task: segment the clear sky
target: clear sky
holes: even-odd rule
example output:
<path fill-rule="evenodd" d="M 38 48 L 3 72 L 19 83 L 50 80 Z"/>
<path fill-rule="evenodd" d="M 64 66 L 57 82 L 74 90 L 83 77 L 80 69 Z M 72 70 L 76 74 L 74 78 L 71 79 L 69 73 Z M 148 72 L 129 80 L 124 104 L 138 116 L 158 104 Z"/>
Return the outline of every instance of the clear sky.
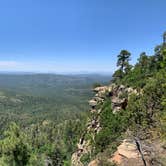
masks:
<path fill-rule="evenodd" d="M 152 55 L 154 46 L 158 44 L 162 41 L 161 35 L 166 29 L 166 0 L 0 0 L 0 71 L 26 71 L 49 72 L 82 72 L 86 71 L 93 72 L 112 72 L 116 67 L 116 57 L 121 49 L 128 49 L 132 54 L 132 63 L 135 63 L 140 53 L 144 51 Z"/>

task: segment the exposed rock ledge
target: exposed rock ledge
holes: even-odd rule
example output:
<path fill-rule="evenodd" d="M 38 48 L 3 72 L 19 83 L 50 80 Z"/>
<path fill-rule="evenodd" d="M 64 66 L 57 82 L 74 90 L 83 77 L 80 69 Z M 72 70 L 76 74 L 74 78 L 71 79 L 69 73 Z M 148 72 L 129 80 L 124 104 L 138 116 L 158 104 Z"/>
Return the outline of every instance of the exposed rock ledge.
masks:
<path fill-rule="evenodd" d="M 135 142 L 131 140 L 124 140 L 122 144 L 119 146 L 118 146 L 117 150 L 114 154 L 114 156 L 109 160 L 114 162 L 121 166 L 126 166 L 128 163 L 128 166 L 145 166 L 143 161 L 141 157 L 141 155 Z M 143 154 L 143 156 L 146 156 L 146 166 L 151 166 L 148 163 L 147 154 L 148 156 L 148 151 L 144 149 Z"/>
<path fill-rule="evenodd" d="M 92 116 L 91 115 L 91 119 L 88 120 L 86 129 L 84 133 L 82 135 L 78 144 L 77 143 L 77 148 L 76 152 L 72 155 L 72 166 L 84 166 L 82 162 L 81 161 L 81 157 L 85 154 L 89 154 L 90 156 L 92 148 L 90 144 L 90 140 L 87 139 L 86 135 L 89 134 L 93 137 L 91 138 L 94 139 L 96 133 L 97 134 L 102 129 L 100 125 L 100 114 L 102 111 L 101 107 L 98 107 L 98 105 L 103 103 L 106 97 L 111 99 L 112 107 L 113 113 L 117 113 L 116 112 L 124 109 L 127 105 L 128 99 L 132 93 L 137 94 L 138 94 L 137 90 L 122 85 L 120 86 L 114 85 L 116 84 L 112 84 L 108 86 L 106 86 L 98 87 L 94 89 L 95 95 L 89 102 L 89 104 L 91 107 L 90 111 Z M 162 144 L 158 142 L 154 142 L 147 145 L 144 141 L 140 143 L 141 148 L 141 152 L 140 150 L 137 143 L 139 143 L 134 139 L 125 139 L 118 147 L 116 152 L 106 160 L 108 160 L 108 162 L 114 162 L 118 164 L 120 166 L 166 166 L 166 164 L 162 165 L 163 161 L 160 162 L 160 158 L 165 158 L 166 152 L 166 148 Z M 90 166 L 102 166 L 99 159 L 97 157 L 96 159 L 92 161 L 87 165 Z M 141 93 L 143 92 L 138 92 Z"/>
<path fill-rule="evenodd" d="M 155 142 L 145 143 L 144 140 L 141 144 L 142 152 L 142 156 L 138 149 L 137 145 L 135 141 L 130 139 L 125 139 L 118 147 L 116 152 L 114 153 L 112 157 L 107 159 L 108 163 L 116 163 L 117 165 L 118 166 L 166 166 L 166 160 L 161 160 L 165 158 L 166 154 L 166 149 L 163 143 L 158 140 L 153 141 Z M 100 161 L 97 157 L 96 159 L 90 162 L 88 166 L 101 166 Z M 143 159 L 142 157 L 143 154 Z M 144 157 L 144 162 L 143 160 Z"/>
<path fill-rule="evenodd" d="M 98 105 L 103 103 L 106 97 L 109 97 L 111 102 L 112 102 L 112 109 L 114 113 L 123 109 L 127 106 L 127 103 L 129 94 L 133 93 L 137 93 L 137 91 L 131 88 L 126 88 L 124 85 L 118 86 L 114 84 L 110 84 L 112 85 L 106 86 L 98 87 L 93 90 L 95 92 L 95 96 L 89 101 L 89 104 L 91 108 L 90 113 L 91 111 L 92 117 L 89 121 L 88 120 L 87 127 L 85 133 L 83 133 L 78 144 L 77 143 L 77 148 L 76 152 L 72 155 L 72 166 L 83 166 L 83 165 L 80 160 L 81 160 L 81 157 L 85 154 L 90 154 L 91 152 L 91 148 L 89 140 L 88 141 L 85 137 L 86 134 L 90 134 L 94 140 L 95 134 L 96 134 L 101 130 L 100 123 L 100 113 L 102 112 L 101 108 L 97 108 Z M 97 164 L 99 162 L 97 161 L 93 161 Z M 124 94 L 127 94 L 127 96 L 123 97 Z"/>

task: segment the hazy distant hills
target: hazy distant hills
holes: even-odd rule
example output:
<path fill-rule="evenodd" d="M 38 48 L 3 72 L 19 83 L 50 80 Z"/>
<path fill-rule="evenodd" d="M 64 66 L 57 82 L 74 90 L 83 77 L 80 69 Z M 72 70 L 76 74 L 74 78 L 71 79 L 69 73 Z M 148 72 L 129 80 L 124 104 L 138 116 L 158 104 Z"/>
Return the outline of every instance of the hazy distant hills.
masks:
<path fill-rule="evenodd" d="M 51 96 L 52 95 L 56 95 L 60 96 L 61 94 L 60 93 L 78 91 L 85 92 L 91 88 L 94 83 L 98 82 L 103 84 L 107 83 L 111 80 L 111 76 L 105 75 L 90 74 L 72 75 L 65 75 L 45 74 L 13 74 L 7 73 L 9 74 L 0 74 L 0 89 L 4 89 L 9 90 L 14 92 L 18 92 L 23 94 L 36 95 L 47 95 Z"/>
<path fill-rule="evenodd" d="M 87 103 L 92 95 L 92 85 L 97 82 L 105 84 L 108 84 L 112 76 L 94 75 L 66 75 L 44 74 L 0 74 L 0 114 L 2 122 L 1 126 L 4 125 L 9 121 L 15 121 L 26 124 L 33 123 L 47 119 L 53 120 L 58 123 L 66 119 L 72 119 L 76 117 L 76 116 L 80 116 L 80 112 L 87 111 L 89 108 Z"/>

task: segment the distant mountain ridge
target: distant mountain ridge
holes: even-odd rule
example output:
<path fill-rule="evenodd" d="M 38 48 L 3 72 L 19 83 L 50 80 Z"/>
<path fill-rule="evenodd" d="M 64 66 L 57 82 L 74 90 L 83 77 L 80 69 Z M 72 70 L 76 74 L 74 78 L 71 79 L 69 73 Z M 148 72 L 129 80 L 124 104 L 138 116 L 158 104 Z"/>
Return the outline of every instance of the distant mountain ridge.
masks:
<path fill-rule="evenodd" d="M 23 93 L 35 95 L 43 95 L 47 93 L 49 90 L 49 95 L 53 94 L 53 95 L 57 93 L 57 89 L 59 92 L 59 90 L 63 91 L 70 88 L 79 89 L 84 89 L 86 86 L 89 90 L 90 89 L 94 83 L 98 82 L 103 83 L 107 83 L 111 80 L 111 76 L 99 75 L 92 75 L 86 74 L 82 75 L 67 75 L 47 74 L 20 74 L 13 74 L 7 73 L 9 74 L 0 74 L 0 89 L 5 89 L 13 91 L 18 91 L 21 93 Z"/>

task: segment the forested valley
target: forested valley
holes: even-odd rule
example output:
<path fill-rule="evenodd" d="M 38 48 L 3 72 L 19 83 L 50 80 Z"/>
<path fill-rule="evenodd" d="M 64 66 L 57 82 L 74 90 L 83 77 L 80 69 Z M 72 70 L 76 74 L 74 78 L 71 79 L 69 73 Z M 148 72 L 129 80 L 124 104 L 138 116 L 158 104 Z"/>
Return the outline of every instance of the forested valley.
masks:
<path fill-rule="evenodd" d="M 62 75 L 40 74 L 17 75 L 3 74 L 0 75 L 0 116 L 1 120 L 0 157 L 0 166 L 83 166 L 111 166 L 115 165 L 124 166 L 158 166 L 165 166 L 166 160 L 166 83 L 166 31 L 162 37 L 162 42 L 155 46 L 153 54 L 149 55 L 145 52 L 141 53 L 135 65 L 130 63 L 132 55 L 129 50 L 123 49 L 117 56 L 117 69 L 112 76 L 94 75 L 74 75 L 66 76 Z M 92 93 L 92 88 L 95 93 Z"/>
<path fill-rule="evenodd" d="M 0 130 L 1 134 L 0 139 L 0 166 L 22 166 L 26 165 L 31 166 L 54 165 L 70 165 L 71 155 L 74 151 L 76 147 L 76 142 L 78 142 L 80 136 L 85 126 L 89 108 L 87 103 L 92 94 L 91 90 L 98 81 L 102 84 L 108 84 L 112 76 L 105 76 L 92 74 L 86 75 L 66 75 L 44 74 L 23 74 L 19 73 L 13 74 L 0 74 Z"/>

